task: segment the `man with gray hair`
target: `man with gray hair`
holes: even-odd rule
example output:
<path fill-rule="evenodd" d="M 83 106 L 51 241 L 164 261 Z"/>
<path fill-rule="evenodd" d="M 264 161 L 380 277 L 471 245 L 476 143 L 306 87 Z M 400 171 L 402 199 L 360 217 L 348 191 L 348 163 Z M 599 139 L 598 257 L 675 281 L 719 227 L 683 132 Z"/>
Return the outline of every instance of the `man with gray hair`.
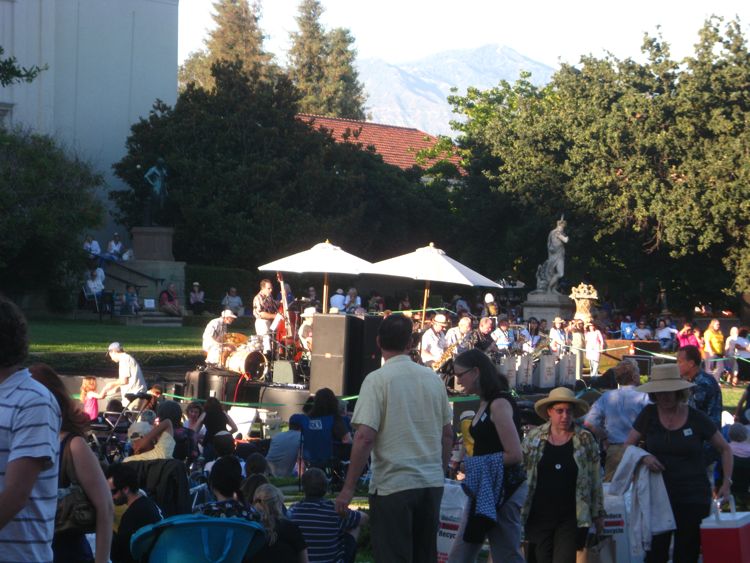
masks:
<path fill-rule="evenodd" d="M 584 424 L 602 441 L 606 453 L 604 482 L 611 481 L 620 462 L 625 449 L 623 444 L 632 428 L 633 423 L 640 412 L 649 402 L 648 394 L 636 391 L 635 386 L 640 385 L 640 374 L 636 363 L 630 359 L 626 359 L 619 362 L 615 368 L 615 378 L 620 388 L 607 391 L 594 403 L 586 416 Z"/>
<path fill-rule="evenodd" d="M 4 561 L 40 562 L 53 560 L 52 543 L 57 502 L 59 439 L 61 416 L 58 403 L 46 387 L 32 378 L 28 369 L 22 367 L 28 352 L 27 323 L 22 313 L 14 303 L 0 295 L 0 558 Z"/>

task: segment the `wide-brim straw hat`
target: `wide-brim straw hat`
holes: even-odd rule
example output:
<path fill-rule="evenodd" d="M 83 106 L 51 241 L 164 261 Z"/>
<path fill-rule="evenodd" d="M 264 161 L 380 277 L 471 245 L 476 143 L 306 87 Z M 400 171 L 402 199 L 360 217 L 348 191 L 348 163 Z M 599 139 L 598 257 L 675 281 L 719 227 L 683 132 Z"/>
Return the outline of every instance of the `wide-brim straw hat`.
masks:
<path fill-rule="evenodd" d="M 573 418 L 579 418 L 588 412 L 589 406 L 587 402 L 576 397 L 573 391 L 565 387 L 559 387 L 552 390 L 547 397 L 539 400 L 534 404 L 534 408 L 537 414 L 544 420 L 548 420 L 547 408 L 552 405 L 559 403 L 568 403 L 572 405 L 574 409 Z"/>
<path fill-rule="evenodd" d="M 446 325 L 448 322 L 447 318 L 444 314 L 440 313 L 439 313 L 434 316 L 434 317 L 432 321 L 433 324 L 437 324 Z"/>
<path fill-rule="evenodd" d="M 308 318 L 313 317 L 316 313 L 317 312 L 315 307 L 306 307 L 301 315 L 302 318 Z"/>
<path fill-rule="evenodd" d="M 677 364 L 661 364 L 652 367 L 650 378 L 648 382 L 637 387 L 635 390 L 646 393 L 673 392 L 690 388 L 696 385 L 682 378 L 681 378 Z"/>

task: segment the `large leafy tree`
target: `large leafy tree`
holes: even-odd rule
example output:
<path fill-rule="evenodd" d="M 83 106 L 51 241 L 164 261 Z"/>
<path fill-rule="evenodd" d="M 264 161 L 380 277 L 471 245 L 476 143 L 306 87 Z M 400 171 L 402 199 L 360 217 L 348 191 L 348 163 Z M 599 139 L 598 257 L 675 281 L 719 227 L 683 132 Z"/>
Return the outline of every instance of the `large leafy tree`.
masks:
<path fill-rule="evenodd" d="M 655 296 L 657 279 L 664 283 L 678 301 L 720 300 L 721 290 L 744 290 L 748 285 L 746 242 L 749 215 L 741 191 L 747 180 L 749 60 L 745 41 L 736 22 L 730 23 L 722 34 L 718 20 L 709 20 L 701 31 L 695 55 L 681 64 L 671 59 L 668 45 L 659 38 L 645 37 L 643 48 L 648 60 L 642 64 L 629 59 L 583 57 L 577 66 L 563 65 L 546 87 L 536 88 L 525 79 L 481 92 L 473 89 L 451 101 L 465 120 L 455 124 L 467 163 L 481 163 L 480 174 L 516 213 L 513 230 L 502 235 L 510 243 L 515 232 L 533 236 L 539 242 L 561 212 L 565 212 L 571 226 L 569 277 L 573 280 L 588 277 L 626 297 Z M 509 257 L 526 280 L 533 280 L 533 269 L 541 258 L 522 245 L 514 247 L 517 257 Z"/>
<path fill-rule="evenodd" d="M 263 49 L 263 33 L 259 25 L 261 7 L 259 1 L 250 5 L 248 0 L 220 0 L 213 3 L 215 13 L 212 16 L 216 24 L 205 41 L 205 48 L 191 53 L 180 68 L 178 74 L 180 89 L 184 89 L 191 81 L 201 87 L 209 89 L 215 85 L 211 70 L 211 65 L 218 61 L 241 61 L 246 70 L 253 70 L 262 78 L 269 78 L 278 70 L 272 63 L 274 56 Z"/>
<path fill-rule="evenodd" d="M 10 293 L 44 289 L 53 290 L 62 289 L 51 302 L 52 307 L 66 305 L 61 296 L 69 296 L 80 278 L 84 257 L 81 247 L 85 232 L 99 225 L 103 216 L 103 207 L 95 195 L 96 188 L 101 185 L 102 179 L 88 164 L 67 153 L 51 138 L 19 130 L 13 131 L 0 128 L 0 208 L 4 209 L 0 228 L 0 289 Z"/>
<path fill-rule="evenodd" d="M 284 253 L 299 250 L 327 238 L 367 257 L 379 258 L 430 240 L 431 224 L 450 221 L 449 210 L 438 189 L 428 195 L 419 181 L 397 168 L 384 164 L 380 156 L 354 143 L 337 143 L 325 132 L 315 131 L 296 117 L 298 92 L 282 74 L 273 82 L 259 80 L 256 71 L 245 72 L 238 62 L 214 64 L 213 71 L 216 86 L 211 92 L 190 84 L 172 108 L 158 102 L 148 118 L 135 123 L 127 143 L 128 155 L 114 167 L 131 188 L 114 194 L 121 222 L 128 226 L 138 225 L 149 190 L 142 173 L 159 157 L 164 158 L 168 171 L 169 205 L 156 222 L 175 226 L 175 254 L 178 259 L 208 265 L 231 265 L 251 268 Z M 426 224 L 412 215 L 418 211 L 431 220 Z"/>
<path fill-rule="evenodd" d="M 358 119 L 365 119 L 364 104 L 365 100 L 364 87 L 359 81 L 355 65 L 356 52 L 353 47 L 354 40 L 348 30 L 341 28 L 326 32 L 319 20 L 324 10 L 319 0 L 302 0 L 297 18 L 298 31 L 291 33 L 292 44 L 289 53 L 288 74 L 301 93 L 300 108 L 302 112 L 320 115 Z"/>

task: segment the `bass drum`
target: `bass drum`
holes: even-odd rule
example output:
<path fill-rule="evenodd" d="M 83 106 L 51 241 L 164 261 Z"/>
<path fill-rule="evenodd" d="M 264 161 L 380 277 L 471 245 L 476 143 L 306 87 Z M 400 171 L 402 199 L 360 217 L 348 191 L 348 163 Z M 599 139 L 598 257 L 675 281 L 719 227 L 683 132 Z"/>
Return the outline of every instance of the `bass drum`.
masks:
<path fill-rule="evenodd" d="M 268 361 L 262 352 L 255 350 L 245 349 L 241 349 L 234 352 L 227 358 L 226 365 L 227 369 L 243 375 L 247 375 L 253 380 L 259 380 L 264 379 L 268 371 Z"/>

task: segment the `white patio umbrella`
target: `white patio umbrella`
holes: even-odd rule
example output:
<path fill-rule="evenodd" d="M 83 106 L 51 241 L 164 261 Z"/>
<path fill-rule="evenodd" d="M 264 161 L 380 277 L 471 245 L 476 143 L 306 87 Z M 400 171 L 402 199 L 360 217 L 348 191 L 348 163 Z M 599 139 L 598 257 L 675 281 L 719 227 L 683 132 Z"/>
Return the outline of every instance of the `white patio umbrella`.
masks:
<path fill-rule="evenodd" d="M 337 273 L 341 274 L 358 275 L 369 271 L 372 267 L 371 263 L 344 251 L 339 247 L 327 241 L 315 245 L 309 249 L 258 267 L 262 271 L 269 271 L 303 273 L 324 273 L 323 294 L 323 314 L 328 312 L 328 302 L 329 284 L 328 275 Z"/>
<path fill-rule="evenodd" d="M 499 284 L 467 267 L 450 257 L 442 250 L 431 244 L 426 247 L 419 248 L 410 253 L 374 263 L 367 273 L 410 278 L 425 281 L 425 285 L 422 314 L 422 324 L 423 326 L 430 290 L 430 281 L 451 283 L 472 286 L 501 288 Z"/>

